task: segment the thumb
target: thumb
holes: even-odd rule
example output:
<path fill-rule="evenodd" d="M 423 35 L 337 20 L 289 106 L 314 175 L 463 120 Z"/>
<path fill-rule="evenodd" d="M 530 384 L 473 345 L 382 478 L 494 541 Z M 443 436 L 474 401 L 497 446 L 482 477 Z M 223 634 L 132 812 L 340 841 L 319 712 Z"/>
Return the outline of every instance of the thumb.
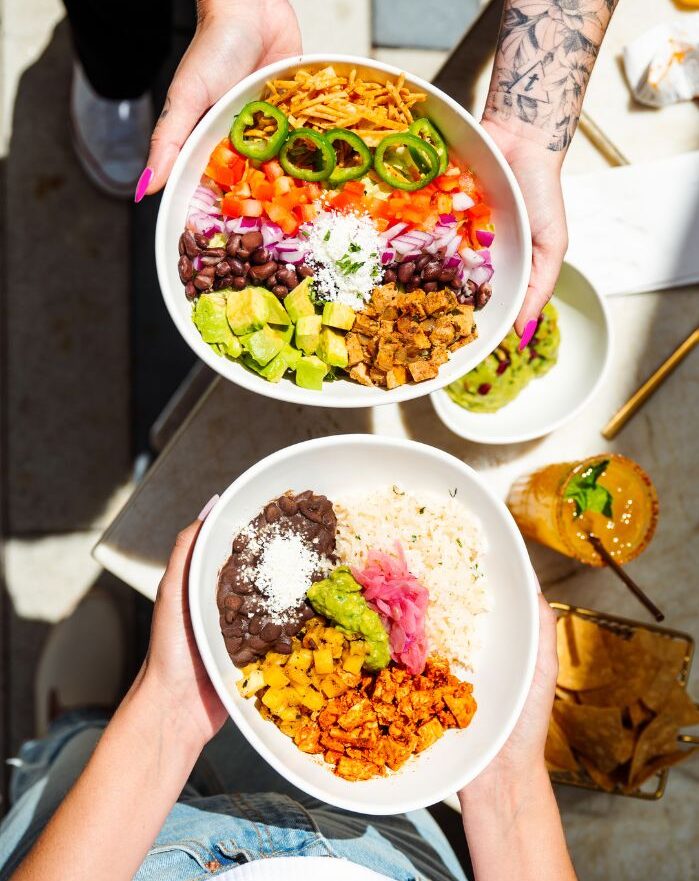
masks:
<path fill-rule="evenodd" d="M 520 348 L 524 348 L 530 340 L 535 330 L 539 315 L 552 296 L 555 285 L 557 281 L 567 245 L 565 241 L 560 242 L 556 241 L 551 243 L 533 244 L 532 267 L 530 279 L 522 308 L 515 322 L 515 330 L 521 338 Z"/>

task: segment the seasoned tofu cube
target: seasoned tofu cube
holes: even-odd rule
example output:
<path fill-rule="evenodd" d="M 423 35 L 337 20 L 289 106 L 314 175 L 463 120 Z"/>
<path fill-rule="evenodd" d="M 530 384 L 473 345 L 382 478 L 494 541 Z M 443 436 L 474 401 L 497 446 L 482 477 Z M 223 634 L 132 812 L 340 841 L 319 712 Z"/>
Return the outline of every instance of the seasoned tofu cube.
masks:
<path fill-rule="evenodd" d="M 352 366 L 361 362 L 364 356 L 362 347 L 359 336 L 355 332 L 350 332 L 345 336 L 345 341 L 347 349 L 348 361 L 349 366 Z"/>
<path fill-rule="evenodd" d="M 395 284 L 388 284 L 374 289 L 371 304 L 380 315 L 386 309 L 393 304 L 397 294 L 397 290 Z"/>
<path fill-rule="evenodd" d="M 375 764 L 371 762 L 342 756 L 338 761 L 334 772 L 339 776 L 350 781 L 363 780 L 367 780 L 380 773 L 380 768 Z"/>
<path fill-rule="evenodd" d="M 444 733 L 444 729 L 437 718 L 433 717 L 428 721 L 419 726 L 417 730 L 417 736 L 418 740 L 416 752 L 420 752 L 427 748 L 437 741 Z"/>
<path fill-rule="evenodd" d="M 356 333 L 360 333 L 372 337 L 378 332 L 378 322 L 374 319 L 368 317 L 361 312 L 356 315 L 352 330 Z"/>
<path fill-rule="evenodd" d="M 389 390 L 400 386 L 404 384 L 408 381 L 408 375 L 406 367 L 402 365 L 395 364 L 386 374 L 386 385 Z"/>
<path fill-rule="evenodd" d="M 360 384 L 367 386 L 371 386 L 374 384 L 368 374 L 367 366 L 363 363 L 360 363 L 350 368 L 349 374 L 351 378 Z"/>
<path fill-rule="evenodd" d="M 376 359 L 375 365 L 379 370 L 388 371 L 394 366 L 394 357 L 397 347 L 395 344 L 382 342 L 380 343 Z"/>
<path fill-rule="evenodd" d="M 428 361 L 422 360 L 412 362 L 407 367 L 414 382 L 420 382 L 435 378 L 438 374 L 438 367 Z"/>
<path fill-rule="evenodd" d="M 430 358 L 430 362 L 435 365 L 440 366 L 447 362 L 449 357 L 447 348 L 442 346 L 436 346 L 432 351 Z"/>
<path fill-rule="evenodd" d="M 439 290 L 428 293 L 425 299 L 425 310 L 428 315 L 434 315 L 445 312 L 449 308 L 450 300 L 446 290 Z"/>
<path fill-rule="evenodd" d="M 347 712 L 340 716 L 337 721 L 339 726 L 347 730 L 351 730 L 361 725 L 369 719 L 376 719 L 371 703 L 368 698 L 363 698 L 352 705 Z"/>
<path fill-rule="evenodd" d="M 454 327 L 457 333 L 461 336 L 466 336 L 470 334 L 474 326 L 473 307 L 466 307 L 471 310 L 470 314 L 456 313 L 450 316 Z"/>

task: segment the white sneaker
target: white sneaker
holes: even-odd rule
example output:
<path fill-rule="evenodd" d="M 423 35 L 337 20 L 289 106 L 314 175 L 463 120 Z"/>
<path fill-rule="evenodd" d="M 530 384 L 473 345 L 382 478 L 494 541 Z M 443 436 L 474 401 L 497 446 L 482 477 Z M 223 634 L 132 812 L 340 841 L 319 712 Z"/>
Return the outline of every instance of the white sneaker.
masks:
<path fill-rule="evenodd" d="M 125 635 L 121 616 L 114 600 L 106 590 L 98 588 L 90 592 L 71 615 L 54 626 L 41 653 L 35 676 L 35 721 L 38 737 L 46 734 L 50 722 L 63 711 L 89 707 L 113 710 L 121 695 L 125 670 Z"/>
<path fill-rule="evenodd" d="M 137 181 L 146 163 L 154 120 L 151 100 L 148 94 L 134 100 L 108 100 L 97 94 L 87 79 L 80 64 L 76 62 L 74 66 L 70 103 L 71 126 L 74 146 L 79 159 L 87 175 L 98 188 L 109 195 L 122 198 L 132 198 Z"/>

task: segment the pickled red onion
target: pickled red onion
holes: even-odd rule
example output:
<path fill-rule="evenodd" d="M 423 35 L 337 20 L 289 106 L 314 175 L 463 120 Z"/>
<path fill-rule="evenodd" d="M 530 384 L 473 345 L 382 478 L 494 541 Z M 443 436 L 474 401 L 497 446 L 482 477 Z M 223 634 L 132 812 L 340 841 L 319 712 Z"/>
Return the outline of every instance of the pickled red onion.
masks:
<path fill-rule="evenodd" d="M 397 662 L 402 663 L 411 674 L 417 675 L 423 672 L 428 652 L 425 625 L 426 612 L 429 598 L 428 591 L 409 571 L 402 546 L 395 542 L 395 555 L 372 549 L 368 552 L 364 569 L 352 569 L 355 579 L 364 587 L 364 597 L 369 605 L 379 614 L 388 632 L 392 658 Z"/>

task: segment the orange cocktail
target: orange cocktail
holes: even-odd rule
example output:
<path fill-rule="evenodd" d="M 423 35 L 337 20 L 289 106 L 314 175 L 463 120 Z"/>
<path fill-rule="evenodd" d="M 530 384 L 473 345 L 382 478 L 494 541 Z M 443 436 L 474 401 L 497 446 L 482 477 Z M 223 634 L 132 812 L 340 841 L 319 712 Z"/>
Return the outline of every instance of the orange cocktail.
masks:
<path fill-rule="evenodd" d="M 578 462 L 553 464 L 517 480 L 511 488 L 507 503 L 523 535 L 590 565 L 599 566 L 605 565 L 587 538 L 588 533 L 595 534 L 619 565 L 631 561 L 643 551 L 653 536 L 658 518 L 658 501 L 655 489 L 648 475 L 632 460 L 617 454 L 601 454 Z M 587 496 L 573 491 L 581 486 L 589 486 L 597 496 L 590 508 L 585 508 Z M 598 473 L 595 484 L 590 483 Z M 605 461 L 609 463 L 601 470 Z"/>

